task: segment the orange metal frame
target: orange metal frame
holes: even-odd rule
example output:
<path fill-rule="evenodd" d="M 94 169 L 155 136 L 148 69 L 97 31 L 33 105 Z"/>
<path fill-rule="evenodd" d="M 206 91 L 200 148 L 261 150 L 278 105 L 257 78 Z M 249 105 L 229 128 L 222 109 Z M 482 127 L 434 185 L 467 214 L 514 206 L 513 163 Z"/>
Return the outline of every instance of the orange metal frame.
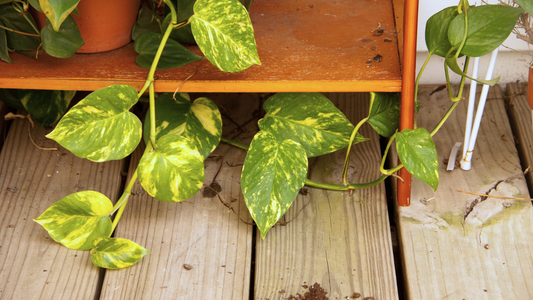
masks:
<path fill-rule="evenodd" d="M 416 92 L 415 87 L 416 65 L 416 50 L 417 32 L 418 10 L 419 0 L 405 0 L 404 13 L 403 51 L 402 70 L 402 89 L 400 117 L 400 130 L 413 128 L 414 120 L 414 97 Z M 397 200 L 399 206 L 409 206 L 411 193 L 411 174 L 403 167 L 398 174 L 404 181 L 398 180 Z"/>

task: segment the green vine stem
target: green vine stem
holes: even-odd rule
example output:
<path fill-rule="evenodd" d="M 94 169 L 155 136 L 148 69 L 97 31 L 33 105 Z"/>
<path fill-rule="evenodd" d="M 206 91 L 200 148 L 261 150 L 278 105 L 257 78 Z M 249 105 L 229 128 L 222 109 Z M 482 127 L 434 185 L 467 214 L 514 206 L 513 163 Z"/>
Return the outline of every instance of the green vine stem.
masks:
<path fill-rule="evenodd" d="M 342 173 L 342 183 L 346 186 L 350 185 L 349 184 L 347 180 L 347 175 L 349 164 L 349 160 L 351 152 L 351 148 L 352 146 L 358 131 L 362 125 L 368 121 L 368 117 L 366 117 L 359 122 L 352 132 L 349 142 L 348 146 L 345 160 Z"/>

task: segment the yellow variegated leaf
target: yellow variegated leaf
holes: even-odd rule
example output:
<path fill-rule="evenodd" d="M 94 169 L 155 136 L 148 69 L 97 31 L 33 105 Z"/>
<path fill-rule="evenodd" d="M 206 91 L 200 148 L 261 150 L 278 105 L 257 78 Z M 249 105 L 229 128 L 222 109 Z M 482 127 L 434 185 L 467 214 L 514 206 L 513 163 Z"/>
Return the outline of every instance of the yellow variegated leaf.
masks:
<path fill-rule="evenodd" d="M 91 252 L 92 257 L 91 258 L 94 265 L 104 268 L 111 269 L 119 269 L 128 267 L 138 262 L 141 258 L 150 253 L 150 252 L 141 246 L 127 239 L 117 238 L 101 237 L 93 241 Z"/>
<path fill-rule="evenodd" d="M 112 223 L 109 216 L 113 211 L 113 203 L 104 195 L 94 191 L 83 191 L 68 196 L 55 203 L 51 206 L 40 216 L 33 220 L 45 228 L 53 239 L 70 249 L 81 250 L 87 250 L 91 248 L 92 242 L 96 238 L 110 235 L 112 230 Z"/>

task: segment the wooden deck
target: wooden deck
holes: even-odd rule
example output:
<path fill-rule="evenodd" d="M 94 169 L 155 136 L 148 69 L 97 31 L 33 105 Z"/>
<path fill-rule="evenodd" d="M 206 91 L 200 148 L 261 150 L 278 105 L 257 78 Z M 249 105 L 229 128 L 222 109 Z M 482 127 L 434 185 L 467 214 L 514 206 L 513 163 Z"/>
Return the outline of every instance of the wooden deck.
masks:
<path fill-rule="evenodd" d="M 54 202 L 71 193 L 83 190 L 97 190 L 114 200 L 118 199 L 127 175 L 131 174 L 142 152 L 139 148 L 129 159 L 105 163 L 93 163 L 75 157 L 66 150 L 44 151 L 35 147 L 28 138 L 28 121 L 16 120 L 11 123 L 0 158 L 0 299 L 236 299 L 279 300 L 305 294 L 315 282 L 326 290 L 329 299 L 352 299 L 354 293 L 380 300 L 405 299 L 533 299 L 533 208 L 529 201 L 483 198 L 458 191 L 528 198 L 529 194 L 522 169 L 530 160 L 532 143 L 531 113 L 518 85 L 506 87 L 512 97 L 506 97 L 497 89 L 490 94 L 475 152 L 472 170 L 447 172 L 442 164 L 440 185 L 436 192 L 414 180 L 411 207 L 401 208 L 391 205 L 385 184 L 350 194 L 309 188 L 307 195 L 299 195 L 285 217 L 286 226 L 276 225 L 262 241 L 254 227 L 246 224 L 251 219 L 244 204 L 239 182 L 245 151 L 222 144 L 206 162 L 206 185 L 215 180 L 222 186 L 221 196 L 242 217 L 242 221 L 216 198 L 205 197 L 200 193 L 186 202 L 170 204 L 157 201 L 150 197 L 137 185 L 116 231 L 116 236 L 131 239 L 152 252 L 128 269 L 106 271 L 93 266 L 88 252 L 69 250 L 54 242 L 42 227 L 32 221 Z M 264 98 L 263 94 L 212 94 L 211 98 L 221 107 L 224 117 L 224 135 L 248 143 L 257 129 L 255 121 L 247 123 Z M 363 135 L 374 139 L 353 148 L 350 182 L 369 181 L 379 177 L 380 145 L 370 127 L 363 127 Z M 465 107 L 460 105 L 442 130 L 435 137 L 440 162 L 448 155 L 452 145 L 463 138 Z M 434 87 L 425 87 L 419 92 L 423 107 L 417 124 L 431 129 L 436 119 L 449 105 L 445 91 L 433 93 Z M 339 182 L 344 153 L 340 151 L 311 162 L 313 180 L 330 183 Z M 327 95 L 354 123 L 363 118 L 368 109 L 368 94 L 342 93 Z M 30 131 L 35 142 L 41 147 L 54 147 L 56 143 L 43 137 L 50 129 L 35 128 Z"/>

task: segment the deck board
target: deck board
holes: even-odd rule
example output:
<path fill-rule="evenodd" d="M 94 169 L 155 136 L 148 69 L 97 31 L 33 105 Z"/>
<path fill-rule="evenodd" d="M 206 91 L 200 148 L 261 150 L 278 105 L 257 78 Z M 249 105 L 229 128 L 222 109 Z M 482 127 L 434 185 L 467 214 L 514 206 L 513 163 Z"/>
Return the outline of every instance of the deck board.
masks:
<path fill-rule="evenodd" d="M 253 227 L 244 223 L 216 198 L 203 197 L 201 193 L 186 201 L 179 203 L 168 203 L 157 201 L 145 193 L 137 182 L 132 190 L 139 194 L 132 196 L 116 230 L 116 236 L 133 240 L 152 252 L 133 266 L 127 269 L 106 271 L 101 299 L 236 299 L 249 299 L 250 288 Z M 240 149 L 221 143 L 210 158 L 206 160 L 205 184 L 210 184 L 222 163 L 222 168 L 216 179 L 222 188 L 221 195 L 246 222 L 252 221 L 244 203 L 240 186 L 240 175 L 246 152 Z M 227 95 L 218 95 L 225 99 L 216 99 L 225 112 L 229 112 L 236 124 L 244 124 L 252 115 L 252 111 L 260 105 L 258 95 L 248 95 L 242 94 L 237 96 Z M 142 149 L 137 149 L 133 156 L 129 173 L 132 174 L 142 153 Z M 233 136 L 234 124 L 225 118 L 224 136 Z M 238 136 L 244 142 L 248 142 L 256 129 L 246 132 Z M 191 270 L 184 269 L 184 263 L 193 266 Z"/>
<path fill-rule="evenodd" d="M 413 180 L 411 207 L 397 207 L 398 218 L 399 240 L 403 257 L 404 278 L 409 299 L 533 299 L 533 283 L 529 280 L 533 275 L 533 208 L 529 201 L 489 198 L 476 204 L 471 212 L 465 216 L 467 209 L 479 196 L 458 193 L 454 190 L 479 193 L 490 193 L 494 195 L 529 198 L 529 194 L 520 164 L 501 93 L 497 87 L 490 91 L 473 157 L 472 170 L 466 171 L 459 169 L 447 173 L 444 161 L 455 142 L 463 140 L 466 109 L 466 100 L 462 102 L 434 138 L 440 161 L 440 184 L 436 192 L 418 180 Z M 421 88 L 419 95 L 421 103 L 418 125 L 431 130 L 451 104 L 445 90 L 429 95 L 434 88 Z"/>
<path fill-rule="evenodd" d="M 512 128 L 518 150 L 519 151 L 520 159 L 523 170 L 530 170 L 525 175 L 530 191 L 533 190 L 533 138 L 532 115 L 527 99 L 527 85 L 518 83 L 507 83 L 506 96 L 507 110 L 509 115 Z"/>
<path fill-rule="evenodd" d="M 304 295 L 308 290 L 301 286 L 317 284 L 328 291 L 328 299 L 344 299 L 352 296 L 356 292 L 365 297 L 372 296 L 376 299 L 398 299 L 384 184 L 372 188 L 356 191 L 350 196 L 348 192 L 338 192 L 309 188 L 309 195 L 299 195 L 286 215 L 286 220 L 293 220 L 285 226 L 276 225 L 267 234 L 265 240 L 258 238 L 257 245 L 254 299 L 259 300 L 287 299 L 290 295 Z M 363 126 L 362 135 L 373 139 L 354 147 L 349 174 L 350 182 L 368 182 L 379 178 L 380 149 L 377 136 L 369 127 Z M 320 158 L 312 170 L 312 180 L 339 185 L 345 154 L 343 150 Z M 347 116 L 352 122 L 362 119 L 368 111 L 368 94 L 349 94 L 329 94 L 328 96 Z"/>
<path fill-rule="evenodd" d="M 0 278 L 0 299 L 78 299 L 83 300 L 97 297 L 103 276 L 100 269 L 92 265 L 89 251 L 78 251 L 70 250 L 53 241 L 45 230 L 31 219 L 36 218 L 55 202 L 72 193 L 85 190 L 96 190 L 116 201 L 120 188 L 123 161 L 116 161 L 101 163 L 94 163 L 77 157 L 61 147 L 59 151 L 44 151 L 37 148 L 32 144 L 28 136 L 29 121 L 18 119 L 13 121 L 6 142 L 0 155 Z M 49 130 L 38 126 L 30 131 L 36 143 L 43 147 L 56 147 L 56 143 L 43 137 Z"/>

